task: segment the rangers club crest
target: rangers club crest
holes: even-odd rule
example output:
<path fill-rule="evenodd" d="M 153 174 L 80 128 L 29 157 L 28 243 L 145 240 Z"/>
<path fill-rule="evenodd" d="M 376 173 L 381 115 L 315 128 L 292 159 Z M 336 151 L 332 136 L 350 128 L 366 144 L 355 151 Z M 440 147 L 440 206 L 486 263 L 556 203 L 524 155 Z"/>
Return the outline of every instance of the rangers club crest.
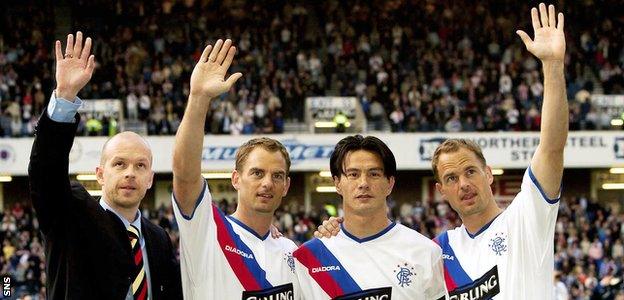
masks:
<path fill-rule="evenodd" d="M 288 252 L 290 253 L 286 253 L 284 259 L 285 260 L 287 264 L 290 268 L 293 273 L 295 273 L 295 264 L 294 259 L 292 253 Z"/>
<path fill-rule="evenodd" d="M 507 252 L 507 237 L 504 233 L 500 232 L 495 234 L 495 235 L 491 240 L 490 238 L 490 243 L 488 244 L 489 248 L 497 255 L 502 257 L 503 253 Z"/>
<path fill-rule="evenodd" d="M 413 267 L 409 267 L 407 263 L 405 263 L 401 266 L 402 265 L 397 265 L 397 269 L 395 271 L 394 269 L 395 276 L 398 282 L 398 283 L 401 287 L 405 287 L 409 286 L 412 282 L 412 277 L 416 275 L 416 274 Z"/>

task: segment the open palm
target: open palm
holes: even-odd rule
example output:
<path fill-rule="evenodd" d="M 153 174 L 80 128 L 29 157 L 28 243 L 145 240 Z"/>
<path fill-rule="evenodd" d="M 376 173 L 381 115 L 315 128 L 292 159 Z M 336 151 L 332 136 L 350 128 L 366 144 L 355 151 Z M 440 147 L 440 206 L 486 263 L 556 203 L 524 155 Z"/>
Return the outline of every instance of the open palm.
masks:
<path fill-rule="evenodd" d="M 555 10 L 553 5 L 549 5 L 547 13 L 545 4 L 541 3 L 539 6 L 539 14 L 537 9 L 533 7 L 531 11 L 532 21 L 535 37 L 533 41 L 523 30 L 518 30 L 517 33 L 521 38 L 527 48 L 527 50 L 537 57 L 542 61 L 564 61 L 566 44 L 563 30 L 564 26 L 564 18 L 562 13 L 558 14 L 556 22 L 555 19 Z"/>
<path fill-rule="evenodd" d="M 204 98 L 214 98 L 229 90 L 231 87 L 242 75 L 241 73 L 236 73 L 229 76 L 226 81 L 225 76 L 232 62 L 237 49 L 232 45 L 232 41 L 228 39 L 224 42 L 219 39 L 214 46 L 210 45 L 205 48 L 199 61 L 196 65 L 191 76 L 191 94 Z"/>
<path fill-rule="evenodd" d="M 57 85 L 57 96 L 72 101 L 80 90 L 85 86 L 92 76 L 95 64 L 93 55 L 90 55 L 91 45 L 92 43 L 90 38 L 86 38 L 84 49 L 82 43 L 82 33 L 77 31 L 75 44 L 73 34 L 68 35 L 65 55 L 62 55 L 60 41 L 56 41 L 55 47 L 56 65 L 56 72 L 55 76 Z"/>

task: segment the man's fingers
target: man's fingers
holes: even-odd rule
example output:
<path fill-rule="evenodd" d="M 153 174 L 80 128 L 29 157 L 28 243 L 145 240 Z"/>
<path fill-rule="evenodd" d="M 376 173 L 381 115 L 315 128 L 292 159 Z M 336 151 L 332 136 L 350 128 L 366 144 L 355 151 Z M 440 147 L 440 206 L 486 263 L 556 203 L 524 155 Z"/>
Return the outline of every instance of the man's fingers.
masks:
<path fill-rule="evenodd" d="M 531 17 L 533 29 L 535 34 L 540 27 L 541 29 L 538 12 L 537 8 L 533 7 L 531 10 Z"/>
<path fill-rule="evenodd" d="M 555 9 L 554 5 L 549 5 L 548 8 L 548 17 L 549 27 L 556 28 L 556 20 L 555 22 L 556 16 Z"/>
<path fill-rule="evenodd" d="M 94 55 L 91 55 L 88 60 L 86 68 L 86 71 L 90 73 L 88 74 L 92 74 L 94 70 L 95 66 L 95 62 Z"/>
<path fill-rule="evenodd" d="M 564 25 L 564 17 L 563 13 L 559 13 L 558 16 L 557 29 L 561 31 L 563 31 Z"/>
<path fill-rule="evenodd" d="M 549 26 L 548 21 L 548 16 L 546 8 L 546 6 L 544 3 L 540 3 L 539 5 L 539 9 L 541 22 L 542 27 L 547 27 Z"/>
<path fill-rule="evenodd" d="M 229 39 L 227 39 L 224 43 L 220 50 L 216 59 L 216 63 L 221 64 L 222 64 L 227 55 L 232 44 L 232 41 Z"/>
<path fill-rule="evenodd" d="M 215 44 L 209 56 L 209 61 L 211 62 L 215 62 L 218 54 L 223 44 L 223 42 L 220 38 Z"/>
<path fill-rule="evenodd" d="M 65 57 L 71 56 L 72 55 L 74 39 L 73 34 L 69 34 L 67 38 L 67 40 L 65 52 Z"/>
<path fill-rule="evenodd" d="M 528 50 L 530 43 L 531 45 L 532 41 L 528 34 L 521 30 L 517 30 L 516 32 L 520 37 L 527 48 Z"/>
<path fill-rule="evenodd" d="M 79 30 L 76 34 L 75 42 L 72 54 L 73 52 L 74 57 L 79 58 L 81 54 L 82 48 L 82 40 L 83 38 L 81 30 L 80 32 Z"/>
<path fill-rule="evenodd" d="M 58 39 L 55 43 L 55 54 L 57 63 L 59 61 L 63 58 L 62 53 L 61 47 L 61 43 Z"/>
<path fill-rule="evenodd" d="M 212 49 L 212 45 L 207 45 L 209 46 L 206 46 L 202 53 L 202 54 L 199 61 L 200 63 L 204 63 L 208 60 L 209 56 L 210 53 Z"/>
<path fill-rule="evenodd" d="M 232 47 L 230 47 L 224 60 L 222 65 L 225 71 L 227 71 L 229 68 L 231 64 L 236 53 L 236 49 L 233 45 Z"/>
<path fill-rule="evenodd" d="M 232 87 L 232 86 L 238 79 L 242 77 L 242 73 L 238 72 L 233 74 L 226 80 L 226 84 L 228 89 Z"/>
<path fill-rule="evenodd" d="M 85 42 L 85 44 L 80 55 L 80 59 L 84 61 L 86 63 L 89 57 L 90 57 L 90 53 L 92 45 L 92 39 L 89 37 L 88 37 Z"/>

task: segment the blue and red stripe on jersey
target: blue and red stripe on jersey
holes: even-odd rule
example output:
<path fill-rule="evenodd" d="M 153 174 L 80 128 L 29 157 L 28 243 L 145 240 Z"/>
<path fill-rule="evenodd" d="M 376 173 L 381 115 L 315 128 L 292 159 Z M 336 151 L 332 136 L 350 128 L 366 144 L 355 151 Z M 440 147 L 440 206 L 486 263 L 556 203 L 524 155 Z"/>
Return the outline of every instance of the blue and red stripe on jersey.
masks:
<path fill-rule="evenodd" d="M 310 275 L 329 296 L 333 298 L 343 295 L 361 291 L 363 291 L 340 262 L 322 242 L 318 239 L 314 238 L 304 244 L 292 254 L 302 264 L 307 268 Z M 320 271 L 313 272 L 313 269 L 323 267 L 335 267 L 327 271 Z"/>
<path fill-rule="evenodd" d="M 251 250 L 241 239 L 239 235 L 235 233 L 232 226 L 221 211 L 212 203 L 213 214 L 217 230 L 217 239 L 222 250 L 232 270 L 242 285 L 244 290 L 249 291 L 261 290 L 272 287 L 271 283 L 266 279 L 266 272 L 260 267 Z M 228 245 L 242 252 L 253 255 L 253 257 L 246 257 L 225 249 Z"/>
<path fill-rule="evenodd" d="M 443 253 L 444 269 L 444 276 L 448 292 L 450 292 L 458 288 L 472 283 L 473 281 L 468 275 L 463 268 L 457 258 L 449 242 L 448 233 L 444 232 L 433 240 L 441 247 Z"/>

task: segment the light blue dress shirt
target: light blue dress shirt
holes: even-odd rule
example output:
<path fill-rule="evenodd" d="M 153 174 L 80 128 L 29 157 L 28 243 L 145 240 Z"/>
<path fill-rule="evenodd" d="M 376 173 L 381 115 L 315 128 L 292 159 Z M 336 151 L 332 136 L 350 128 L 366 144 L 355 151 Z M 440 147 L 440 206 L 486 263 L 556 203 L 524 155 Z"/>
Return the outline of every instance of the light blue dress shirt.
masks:
<path fill-rule="evenodd" d="M 75 115 L 78 110 L 82 104 L 82 100 L 78 97 L 72 102 L 65 99 L 56 97 L 56 91 L 54 91 L 51 96 L 47 108 L 47 113 L 51 120 L 58 122 L 69 123 L 73 123 L 75 119 Z"/>

